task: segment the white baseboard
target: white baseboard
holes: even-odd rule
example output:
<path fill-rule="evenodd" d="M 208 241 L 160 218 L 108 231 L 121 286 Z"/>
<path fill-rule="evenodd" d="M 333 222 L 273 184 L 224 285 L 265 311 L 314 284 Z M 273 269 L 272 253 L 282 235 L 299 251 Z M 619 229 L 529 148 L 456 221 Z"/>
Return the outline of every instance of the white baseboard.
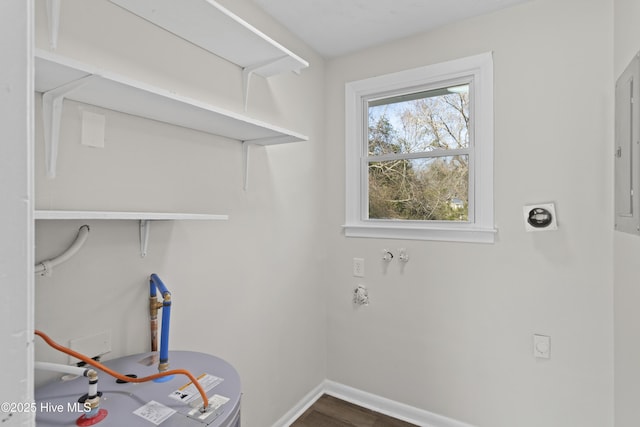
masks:
<path fill-rule="evenodd" d="M 272 427 L 288 427 L 306 411 L 324 392 L 324 382 L 317 386 L 303 397 L 300 401 L 275 423 Z"/>
<path fill-rule="evenodd" d="M 301 415 L 324 393 L 380 413 L 423 427 L 474 427 L 474 426 L 449 418 L 401 403 L 341 384 L 330 380 L 325 380 L 308 394 L 272 427 L 288 427 Z"/>

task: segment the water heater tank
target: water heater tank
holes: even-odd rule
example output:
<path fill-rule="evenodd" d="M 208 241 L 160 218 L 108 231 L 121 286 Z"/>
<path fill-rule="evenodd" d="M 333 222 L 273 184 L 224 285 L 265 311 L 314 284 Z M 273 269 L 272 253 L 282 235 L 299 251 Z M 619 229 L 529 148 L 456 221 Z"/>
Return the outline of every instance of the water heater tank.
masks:
<path fill-rule="evenodd" d="M 127 427 L 160 425 L 164 427 L 208 426 L 213 427 L 240 427 L 240 402 L 241 392 L 240 379 L 236 370 L 224 360 L 208 354 L 186 351 L 170 351 L 170 369 L 187 369 L 197 378 L 205 390 L 212 406 L 218 408 L 202 415 L 198 409 L 199 395 L 193 386 L 189 387 L 190 379 L 183 375 L 175 375 L 165 382 L 120 383 L 107 374 L 99 371 L 98 390 L 101 394 L 100 408 L 107 411 L 106 417 L 93 425 L 100 427 Z M 79 401 L 88 391 L 87 377 L 79 377 L 68 381 L 59 380 L 35 389 L 36 407 L 36 423 L 38 427 L 57 426 L 75 426 L 84 413 L 84 408 Z M 140 378 L 157 373 L 157 353 L 143 353 L 111 360 L 103 363 L 108 367 L 125 375 L 135 375 Z"/>

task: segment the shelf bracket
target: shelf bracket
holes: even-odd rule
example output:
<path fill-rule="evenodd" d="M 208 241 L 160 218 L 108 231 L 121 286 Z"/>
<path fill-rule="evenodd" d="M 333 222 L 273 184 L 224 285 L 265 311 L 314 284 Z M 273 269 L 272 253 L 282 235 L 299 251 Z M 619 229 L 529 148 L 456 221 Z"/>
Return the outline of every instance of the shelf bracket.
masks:
<path fill-rule="evenodd" d="M 282 136 L 268 137 L 242 141 L 243 161 L 243 189 L 248 191 L 249 181 L 249 165 L 250 161 L 249 148 L 252 145 L 267 146 L 288 143 L 298 141 L 300 138 L 292 135 L 280 135 Z"/>
<path fill-rule="evenodd" d="M 249 178 L 249 146 L 254 144 L 249 141 L 242 141 L 243 161 L 243 188 L 246 192 L 248 188 Z"/>
<path fill-rule="evenodd" d="M 60 8 L 60 0 L 46 0 L 46 8 L 48 20 L 49 30 L 49 37 L 50 47 L 55 51 L 57 47 L 58 36 L 59 30 Z"/>
<path fill-rule="evenodd" d="M 95 75 L 88 75 L 77 80 L 73 81 L 44 93 L 42 98 L 46 164 L 46 173 L 48 178 L 54 178 L 56 175 L 56 168 L 62 110 L 63 102 L 65 97 L 75 90 L 87 84 L 91 80 L 98 76 Z"/>
<path fill-rule="evenodd" d="M 248 66 L 242 68 L 243 97 L 244 107 L 244 111 L 247 111 L 250 82 L 250 81 L 253 74 L 263 68 L 276 63 L 289 57 L 285 55 L 286 56 L 279 57 L 275 59 L 270 59 L 261 63 L 256 64 Z"/>
<path fill-rule="evenodd" d="M 150 230 L 151 220 L 139 220 L 140 240 L 140 253 L 142 258 L 146 257 L 148 245 L 148 241 Z"/>

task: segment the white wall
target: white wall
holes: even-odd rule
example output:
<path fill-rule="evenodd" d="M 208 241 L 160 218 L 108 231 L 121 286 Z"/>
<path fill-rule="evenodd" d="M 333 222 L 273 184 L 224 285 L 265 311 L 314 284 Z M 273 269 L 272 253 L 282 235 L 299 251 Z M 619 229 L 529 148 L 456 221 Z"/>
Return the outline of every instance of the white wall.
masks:
<path fill-rule="evenodd" d="M 640 396 L 640 367 L 638 363 L 640 356 L 640 333 L 638 326 L 640 319 L 638 304 L 640 297 L 640 287 L 637 280 L 640 275 L 640 266 L 636 259 L 640 249 L 640 237 L 624 233 L 614 232 L 614 291 L 615 333 L 615 415 L 616 427 L 632 427 L 637 425 L 640 418 L 640 408 L 637 403 Z M 615 0 L 614 49 L 614 81 L 620 75 L 640 48 L 640 29 L 637 24 L 640 19 L 640 3 L 632 0 Z"/>
<path fill-rule="evenodd" d="M 304 143 L 251 149 L 250 190 L 242 191 L 241 146 L 238 142 L 72 102 L 65 101 L 57 179 L 45 179 L 42 125 L 38 111 L 36 127 L 36 208 L 43 209 L 135 210 L 230 214 L 229 222 L 162 222 L 152 224 L 148 257 L 140 259 L 137 222 L 89 221 L 91 232 L 88 242 L 76 257 L 56 270 L 53 276 L 36 279 L 36 326 L 61 342 L 109 329 L 113 336 L 113 350 L 109 358 L 148 350 L 147 294 L 149 273 L 158 273 L 173 293 L 171 348 L 209 352 L 224 358 L 237 367 L 243 382 L 243 426 L 270 425 L 325 378 L 326 345 L 324 299 L 325 291 L 319 279 L 324 256 L 319 225 L 323 214 L 323 60 L 247 1 L 220 2 L 312 63 L 299 77 L 293 73 L 266 79 L 254 77 L 247 115 L 308 135 L 310 140 Z M 241 69 L 162 30 L 104 0 L 64 0 L 62 6 L 57 53 L 242 113 Z M 71 242 L 82 221 L 38 221 L 36 228 L 36 256 L 38 260 L 57 254 Z M 80 146 L 80 122 L 83 109 L 106 115 L 106 148 L 98 149 Z M 45 2 L 37 0 L 36 46 L 48 49 Z M 38 342 L 36 359 L 67 360 Z M 38 384 L 47 378 L 38 374 Z"/>
<path fill-rule="evenodd" d="M 32 42 L 32 24 L 33 8 L 31 4 L 22 0 L 13 0 L 0 2 L 0 54 L 4 60 L 0 71 L 0 141 L 0 233 L 0 287 L 2 294 L 0 301 L 0 339 L 2 351 L 0 351 L 0 402 L 30 402 L 33 398 L 33 352 L 32 339 L 33 317 L 32 309 L 33 301 L 33 255 L 30 243 L 33 239 L 32 212 L 33 197 L 31 176 L 33 144 L 32 84 L 30 55 Z M 0 423 L 4 426 L 28 425 L 32 420 L 32 414 L 0 412 Z"/>
<path fill-rule="evenodd" d="M 612 57 L 613 9 L 609 0 L 539 0 L 327 62 L 327 163 L 334 166 L 327 172 L 330 262 L 333 267 L 326 279 L 328 294 L 328 379 L 481 427 L 600 427 L 613 425 L 612 257 L 611 146 L 613 115 Z M 344 86 L 346 82 L 488 51 L 494 52 L 495 86 L 495 217 L 499 232 L 495 245 L 344 238 L 339 227 L 344 223 Z M 555 201 L 560 226 L 557 232 L 525 233 L 521 208 L 526 203 Z M 407 247 L 411 259 L 404 269 L 395 260 L 385 269 L 380 260 L 381 249 Z M 532 354 L 532 335 L 537 333 L 551 336 L 551 360 L 536 360 Z M 370 306 L 357 309 L 351 303 L 352 290 L 359 282 L 369 287 Z M 352 257 L 366 258 L 364 280 L 351 277 Z"/>
<path fill-rule="evenodd" d="M 617 341 L 616 416 L 620 427 L 638 419 L 635 386 L 640 372 L 631 362 L 640 352 L 636 344 L 633 279 L 637 272 L 632 258 L 621 255 L 637 251 L 637 238 L 617 233 L 612 246 L 611 184 L 612 82 L 638 48 L 632 40 L 638 38 L 631 18 L 640 14 L 633 0 L 616 0 L 616 56 L 612 73 L 613 9 L 609 0 L 541 0 L 329 62 L 325 73 L 323 61 L 246 0 L 224 0 L 224 4 L 313 63 L 301 76 L 287 75 L 266 81 L 255 79 L 247 114 L 310 135 L 309 143 L 253 150 L 250 191 L 242 192 L 240 146 L 235 142 L 70 102 L 66 103 L 58 179 L 44 179 L 41 121 L 36 122 L 36 207 L 229 213 L 232 219 L 225 223 L 153 223 L 148 258 L 140 259 L 136 223 L 91 222 L 91 238 L 79 256 L 36 283 L 36 325 L 63 343 L 91 332 L 90 326 L 74 320 L 95 314 L 94 330 L 113 330 L 113 357 L 147 350 L 146 277 L 155 271 L 169 284 L 175 298 L 171 347 L 211 352 L 227 359 L 239 369 L 244 384 L 243 422 L 248 426 L 270 425 L 325 377 L 376 394 L 483 427 L 575 426 L 598 427 L 613 425 L 612 256 L 615 245 Z M 496 92 L 495 205 L 498 241 L 494 246 L 343 238 L 340 227 L 344 220 L 344 82 L 487 51 L 494 51 Z M 242 108 L 238 69 L 137 19 L 104 0 L 64 0 L 62 12 L 59 53 L 237 111 Z M 36 231 L 37 259 L 49 257 L 66 247 L 82 222 L 39 222 Z M 555 233 L 525 234 L 521 217 L 523 203 L 555 201 L 561 228 Z M 79 146 L 79 114 L 84 108 L 107 115 L 107 147 L 101 150 Z M 412 258 L 403 271 L 396 262 L 384 270 L 379 260 L 380 249 L 407 247 Z M 546 362 L 532 358 L 531 337 L 535 332 L 552 336 L 552 358 Z M 360 282 L 368 286 L 372 305 L 356 310 L 351 305 L 351 290 Z M 47 48 L 44 0 L 37 0 L 37 46 Z M 366 257 L 366 278 L 351 278 L 351 258 Z M 65 360 L 40 344 L 35 357 Z M 88 299 L 98 303 L 90 309 L 82 303 Z"/>

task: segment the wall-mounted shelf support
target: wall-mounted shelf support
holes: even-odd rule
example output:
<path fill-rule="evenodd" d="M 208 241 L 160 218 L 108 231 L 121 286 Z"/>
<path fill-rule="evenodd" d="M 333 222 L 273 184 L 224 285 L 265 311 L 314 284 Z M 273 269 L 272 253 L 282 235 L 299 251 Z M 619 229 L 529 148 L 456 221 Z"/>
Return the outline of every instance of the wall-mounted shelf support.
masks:
<path fill-rule="evenodd" d="M 249 176 L 249 147 L 252 143 L 245 141 L 242 143 L 243 157 L 243 189 L 246 191 L 248 188 Z"/>
<path fill-rule="evenodd" d="M 57 43 L 59 30 L 60 4 L 60 0 L 46 0 L 46 6 L 49 28 L 49 38 L 50 46 L 54 51 L 57 47 Z"/>
<path fill-rule="evenodd" d="M 150 224 L 151 224 L 150 220 L 139 220 L 140 238 L 140 251 L 142 259 L 147 256 L 148 241 L 150 229 Z"/>
<path fill-rule="evenodd" d="M 150 231 L 150 225 L 152 221 L 165 220 L 228 220 L 228 215 L 206 214 L 174 213 L 129 212 L 88 211 L 37 210 L 34 216 L 36 220 L 139 220 L 140 252 L 143 259 L 147 254 L 148 242 Z"/>
<path fill-rule="evenodd" d="M 282 61 L 288 60 L 290 58 L 284 55 L 278 58 L 268 60 L 262 63 L 248 66 L 242 68 L 243 97 L 243 103 L 245 113 L 247 111 L 249 91 L 251 78 L 255 72 L 259 74 L 261 70 L 267 67 L 273 66 L 277 64 Z M 301 70 L 295 70 L 299 74 Z"/>
<path fill-rule="evenodd" d="M 75 90 L 81 88 L 97 76 L 89 75 L 77 80 L 71 81 L 61 86 L 43 93 L 42 101 L 43 105 L 43 119 L 45 146 L 46 164 L 46 171 L 47 177 L 52 178 L 56 177 L 56 165 L 59 141 L 60 125 L 64 98 L 70 94 Z"/>
<path fill-rule="evenodd" d="M 250 160 L 249 149 L 251 145 L 267 146 L 295 142 L 300 141 L 296 136 L 283 135 L 282 136 L 270 137 L 246 141 L 242 141 L 243 161 L 243 188 L 246 192 L 248 188 L 249 178 L 249 164 Z"/>

